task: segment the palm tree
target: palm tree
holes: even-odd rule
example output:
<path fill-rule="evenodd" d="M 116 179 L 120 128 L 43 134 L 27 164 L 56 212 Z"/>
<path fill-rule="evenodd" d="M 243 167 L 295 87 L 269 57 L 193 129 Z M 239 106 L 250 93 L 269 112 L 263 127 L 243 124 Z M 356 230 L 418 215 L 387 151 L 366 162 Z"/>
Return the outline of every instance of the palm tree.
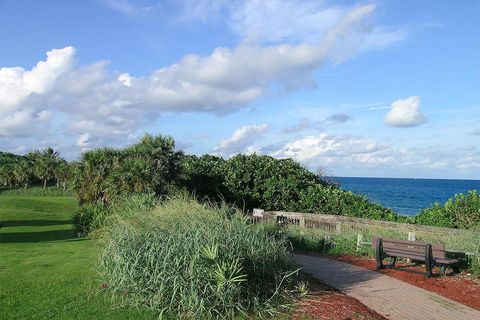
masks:
<path fill-rule="evenodd" d="M 54 177 L 55 169 L 58 165 L 59 161 L 59 153 L 51 148 L 49 147 L 40 152 L 37 151 L 33 153 L 34 158 L 36 158 L 35 165 L 35 170 L 38 177 L 43 180 L 43 187 L 45 190 L 48 180 Z"/>
<path fill-rule="evenodd" d="M 23 185 L 25 189 L 27 188 L 32 178 L 33 173 L 32 164 L 31 162 L 26 159 L 22 159 L 15 163 L 13 167 L 13 174 L 15 177 L 16 183 Z"/>
<path fill-rule="evenodd" d="M 60 184 L 64 185 L 63 186 L 63 190 L 66 190 L 66 186 L 67 180 L 71 177 L 72 165 L 71 165 L 67 162 L 63 160 L 59 161 L 57 166 L 56 166 L 54 174 L 57 181 L 57 187 L 60 187 Z"/>
<path fill-rule="evenodd" d="M 104 204 L 109 202 L 108 186 L 106 181 L 112 170 L 113 170 L 118 166 L 120 153 L 116 150 L 107 148 L 97 149 L 85 152 L 82 156 L 82 160 L 76 166 L 74 170 L 72 186 L 76 193 L 81 203 L 85 202 L 100 203 Z"/>

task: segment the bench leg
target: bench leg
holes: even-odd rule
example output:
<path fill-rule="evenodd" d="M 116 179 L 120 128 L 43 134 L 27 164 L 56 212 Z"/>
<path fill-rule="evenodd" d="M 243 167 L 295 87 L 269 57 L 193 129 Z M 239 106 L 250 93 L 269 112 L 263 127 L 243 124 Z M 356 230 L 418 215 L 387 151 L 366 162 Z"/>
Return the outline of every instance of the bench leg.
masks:
<path fill-rule="evenodd" d="M 397 259 L 397 257 L 393 257 L 393 258 L 392 262 L 390 266 L 391 268 L 395 268 L 395 264 Z"/>
<path fill-rule="evenodd" d="M 432 246 L 429 244 L 427 244 L 425 248 L 425 261 L 426 273 L 426 277 L 428 278 L 432 276 L 433 264 Z"/>
<path fill-rule="evenodd" d="M 376 269 L 378 270 L 384 268 L 383 263 L 382 265 L 383 255 L 383 249 L 382 240 L 383 239 L 379 238 L 376 243 Z"/>

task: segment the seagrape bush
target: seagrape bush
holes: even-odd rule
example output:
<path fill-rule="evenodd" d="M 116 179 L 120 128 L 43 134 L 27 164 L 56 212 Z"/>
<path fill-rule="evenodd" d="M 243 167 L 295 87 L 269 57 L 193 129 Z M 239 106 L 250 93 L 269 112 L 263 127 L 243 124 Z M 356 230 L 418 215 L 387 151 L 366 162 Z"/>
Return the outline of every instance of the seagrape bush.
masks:
<path fill-rule="evenodd" d="M 480 226 L 480 195 L 477 190 L 472 190 L 465 194 L 456 194 L 443 205 L 436 203 L 430 207 L 422 210 L 415 218 L 415 223 L 434 226 L 445 227 L 468 229 Z"/>
<path fill-rule="evenodd" d="M 186 189 L 195 194 L 200 198 L 206 197 L 215 200 L 223 200 L 230 203 L 234 203 L 237 207 L 249 210 L 256 207 L 260 207 L 266 210 L 278 210 L 341 215 L 396 221 L 403 219 L 391 210 L 371 202 L 365 197 L 341 189 L 329 182 L 323 177 L 308 170 L 292 159 L 278 159 L 268 156 L 254 154 L 252 155 L 237 155 L 227 160 L 218 157 L 207 155 L 200 157 L 190 156 L 185 159 L 183 167 L 182 183 Z"/>
<path fill-rule="evenodd" d="M 178 198 L 165 201 L 148 213 L 120 217 L 106 228 L 105 249 L 101 257 L 102 275 L 110 291 L 120 304 L 131 306 L 145 306 L 157 312 L 159 316 L 178 319 L 191 319 L 234 318 L 238 316 L 247 316 L 253 312 L 257 315 L 274 312 L 287 298 L 295 269 L 290 261 L 285 239 L 281 237 L 274 237 L 261 226 L 248 224 L 243 216 L 227 206 L 214 207 L 186 198 Z"/>
<path fill-rule="evenodd" d="M 299 205 L 302 212 L 318 213 L 349 216 L 363 218 L 392 221 L 401 221 L 406 219 L 398 215 L 390 209 L 384 207 L 379 204 L 373 203 L 365 196 L 355 194 L 352 192 L 341 189 L 334 186 L 327 186 L 313 185 L 304 190 L 300 190 L 300 198 Z"/>

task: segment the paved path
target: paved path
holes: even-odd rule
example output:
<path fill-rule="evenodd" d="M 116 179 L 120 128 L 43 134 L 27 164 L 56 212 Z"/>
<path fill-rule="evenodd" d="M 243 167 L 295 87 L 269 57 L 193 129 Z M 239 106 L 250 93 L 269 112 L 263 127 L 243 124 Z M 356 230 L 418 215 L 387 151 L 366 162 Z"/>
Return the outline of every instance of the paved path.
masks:
<path fill-rule="evenodd" d="M 406 320 L 410 319 L 421 320 L 431 319 L 436 320 L 480 320 L 480 312 L 434 293 L 425 290 L 388 276 L 343 262 L 326 258 L 294 254 L 294 260 L 308 273 L 348 295 L 354 297 L 373 310 L 389 319 L 396 320 Z"/>

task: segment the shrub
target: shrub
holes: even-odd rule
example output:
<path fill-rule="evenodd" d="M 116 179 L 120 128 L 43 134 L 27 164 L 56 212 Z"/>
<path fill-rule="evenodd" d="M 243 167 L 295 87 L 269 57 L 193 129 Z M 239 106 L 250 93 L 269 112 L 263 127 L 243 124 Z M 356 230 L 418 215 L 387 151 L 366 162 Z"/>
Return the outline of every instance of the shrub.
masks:
<path fill-rule="evenodd" d="M 416 223 L 420 224 L 445 227 L 469 229 L 480 225 L 480 194 L 475 190 L 471 190 L 465 195 L 461 193 L 459 194 L 455 194 L 454 197 L 449 199 L 443 206 L 437 203 L 426 209 L 423 209 L 415 218 Z"/>
<path fill-rule="evenodd" d="M 292 211 L 301 209 L 299 202 L 300 191 L 314 185 L 328 185 L 320 177 L 304 168 L 298 163 L 292 159 L 276 159 L 270 156 L 252 155 L 245 155 L 241 154 L 233 157 L 228 160 L 225 165 L 225 185 L 233 196 L 235 204 L 240 207 L 245 207 L 249 209 L 256 207 L 261 207 L 267 210 L 288 210 Z"/>
<path fill-rule="evenodd" d="M 327 186 L 316 185 L 308 187 L 306 190 L 301 191 L 300 201 L 301 211 L 306 212 L 328 214 L 349 216 L 382 220 L 396 221 L 400 218 L 395 212 L 378 204 L 370 202 L 366 197 L 352 193 L 333 186 Z"/>
<path fill-rule="evenodd" d="M 92 231 L 98 227 L 103 219 L 107 214 L 107 208 L 102 205 L 87 205 L 79 208 L 74 214 L 72 220 L 73 227 L 75 234 L 79 237 L 83 237 L 88 235 Z"/>
<path fill-rule="evenodd" d="M 240 208 L 251 209 L 258 207 L 268 210 L 280 210 L 342 215 L 396 221 L 400 219 L 392 210 L 371 202 L 365 197 L 341 189 L 328 182 L 324 177 L 310 172 L 292 159 L 276 159 L 269 156 L 239 154 L 227 160 L 217 157 L 207 155 L 202 157 L 188 156 L 184 159 L 182 182 L 186 189 L 194 193 L 201 199 L 206 198 L 216 200 L 221 199 L 234 204 Z"/>
<path fill-rule="evenodd" d="M 204 155 L 200 157 L 188 155 L 183 158 L 181 184 L 191 193 L 197 195 L 199 199 L 206 198 L 211 200 L 220 201 L 225 200 L 229 201 L 233 200 L 231 193 L 225 186 L 225 167 L 226 161 L 222 158 L 210 155 Z"/>
<path fill-rule="evenodd" d="M 123 304 L 134 306 L 145 305 L 159 314 L 179 318 L 203 319 L 218 318 L 231 318 L 254 311 L 271 311 L 274 306 L 281 302 L 293 271 L 284 239 L 274 238 L 260 226 L 247 224 L 245 218 L 228 207 L 215 208 L 186 199 L 174 199 L 165 202 L 147 214 L 141 214 L 119 219 L 107 228 L 106 246 L 101 258 L 102 274 L 109 288 Z"/>

